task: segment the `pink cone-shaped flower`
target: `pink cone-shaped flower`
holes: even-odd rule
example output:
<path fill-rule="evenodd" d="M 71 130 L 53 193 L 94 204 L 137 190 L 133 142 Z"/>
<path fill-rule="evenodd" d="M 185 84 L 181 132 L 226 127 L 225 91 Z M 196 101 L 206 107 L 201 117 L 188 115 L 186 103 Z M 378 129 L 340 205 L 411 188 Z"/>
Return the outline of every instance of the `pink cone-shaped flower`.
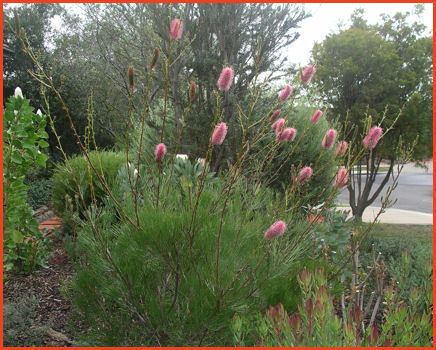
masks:
<path fill-rule="evenodd" d="M 278 220 L 267 229 L 264 234 L 264 238 L 267 240 L 269 240 L 277 236 L 282 236 L 284 233 L 286 229 L 286 224 L 284 221 L 280 220 Z"/>
<path fill-rule="evenodd" d="M 272 128 L 276 133 L 276 134 L 281 132 L 283 130 L 285 123 L 285 119 L 283 118 L 279 118 L 277 121 L 272 124 Z"/>
<path fill-rule="evenodd" d="M 303 82 L 304 83 L 310 83 L 310 82 L 314 75 L 316 71 L 316 69 L 314 65 L 309 65 L 305 67 L 301 73 L 301 79 Z"/>
<path fill-rule="evenodd" d="M 301 183 L 304 183 L 309 180 L 313 173 L 312 167 L 306 166 L 300 170 L 297 180 Z"/>
<path fill-rule="evenodd" d="M 312 116 L 310 120 L 311 122 L 311 123 L 315 124 L 319 120 L 323 113 L 322 111 L 318 109 L 318 110 L 315 111 Z"/>
<path fill-rule="evenodd" d="M 297 132 L 298 131 L 294 128 L 285 128 L 284 130 L 279 133 L 276 134 L 276 140 L 281 142 L 288 141 L 292 141 L 295 139 Z"/>
<path fill-rule="evenodd" d="M 335 155 L 340 157 L 344 155 L 346 152 L 348 148 L 348 142 L 343 140 L 344 141 L 341 141 L 337 144 L 335 152 Z"/>
<path fill-rule="evenodd" d="M 234 70 L 230 67 L 225 67 L 221 72 L 219 78 L 217 82 L 217 86 L 219 90 L 224 91 L 228 91 L 230 88 L 233 82 L 234 74 Z"/>
<path fill-rule="evenodd" d="M 227 132 L 227 127 L 226 123 L 222 122 L 218 124 L 217 124 L 212 134 L 211 139 L 211 143 L 214 145 L 221 145 L 223 142 L 226 136 Z"/>
<path fill-rule="evenodd" d="M 293 88 L 291 85 L 287 84 L 286 84 L 281 91 L 280 91 L 278 96 L 280 101 L 282 101 L 282 102 L 286 100 L 291 96 L 293 92 Z"/>
<path fill-rule="evenodd" d="M 280 116 L 281 112 L 281 111 L 282 110 L 278 109 L 276 110 L 272 113 L 270 118 L 270 122 L 274 122 L 276 119 L 277 118 Z"/>
<path fill-rule="evenodd" d="M 181 39 L 183 31 L 183 22 L 179 19 L 174 19 L 171 21 L 169 34 L 171 39 L 173 40 L 177 40 Z"/>
<path fill-rule="evenodd" d="M 335 186 L 336 188 L 340 188 L 345 187 L 348 183 L 349 177 L 348 172 L 346 168 L 342 166 L 338 171 L 335 180 Z"/>
<path fill-rule="evenodd" d="M 337 131 L 334 129 L 329 129 L 326 133 L 322 141 L 322 147 L 326 149 L 330 149 L 334 144 L 337 135 Z"/>
<path fill-rule="evenodd" d="M 375 126 L 371 128 L 366 136 L 363 140 L 363 144 L 365 148 L 371 150 L 375 148 L 381 137 L 383 131 L 381 127 L 380 127 Z"/>
<path fill-rule="evenodd" d="M 167 149 L 165 144 L 163 143 L 158 143 L 160 144 L 156 145 L 154 153 L 155 154 L 155 158 L 157 162 L 161 162 L 162 161 L 164 157 L 167 152 Z"/>

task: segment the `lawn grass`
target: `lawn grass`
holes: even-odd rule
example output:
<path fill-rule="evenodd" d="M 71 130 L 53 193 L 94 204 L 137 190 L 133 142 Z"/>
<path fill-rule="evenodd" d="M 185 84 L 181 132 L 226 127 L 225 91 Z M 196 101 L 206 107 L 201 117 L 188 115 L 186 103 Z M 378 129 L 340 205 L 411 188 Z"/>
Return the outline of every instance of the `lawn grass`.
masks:
<path fill-rule="evenodd" d="M 431 225 L 394 224 L 387 224 L 379 223 L 374 226 L 369 235 L 374 238 L 376 237 L 381 239 L 386 238 L 395 238 L 403 240 L 408 240 L 428 242 L 432 242 L 432 236 L 433 226 Z"/>
<path fill-rule="evenodd" d="M 410 255 L 414 264 L 416 269 L 422 269 L 429 261 L 431 262 L 433 258 L 432 235 L 432 225 L 406 225 L 384 224 L 376 224 L 366 238 L 362 247 L 363 254 L 369 254 L 373 247 L 382 254 L 384 261 L 391 265 L 397 265 L 401 260 L 402 254 L 406 253 Z"/>

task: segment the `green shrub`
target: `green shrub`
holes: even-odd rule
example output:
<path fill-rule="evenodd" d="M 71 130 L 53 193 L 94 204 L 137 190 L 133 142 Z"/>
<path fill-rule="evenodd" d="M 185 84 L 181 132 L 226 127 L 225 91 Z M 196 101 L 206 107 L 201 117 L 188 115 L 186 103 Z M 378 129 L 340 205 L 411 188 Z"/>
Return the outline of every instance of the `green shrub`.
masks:
<path fill-rule="evenodd" d="M 26 174 L 25 183 L 28 187 L 27 198 L 27 202 L 34 210 L 44 205 L 49 206 L 51 205 L 52 187 L 53 166 L 52 162 L 48 161 L 46 168 L 35 169 Z"/>
<path fill-rule="evenodd" d="M 37 179 L 39 180 L 33 181 L 29 184 L 29 188 L 27 194 L 27 202 L 33 209 L 37 209 L 43 205 L 47 206 L 51 203 L 52 191 L 52 179 Z"/>
<path fill-rule="evenodd" d="M 23 272 L 30 272 L 37 266 L 43 265 L 48 257 L 48 240 L 39 232 L 37 222 L 33 219 L 31 209 L 26 201 L 28 188 L 24 181 L 29 170 L 38 166 L 45 167 L 47 155 L 40 151 L 48 147 L 47 139 L 48 135 L 45 130 L 46 124 L 46 117 L 33 112 L 28 100 L 18 96 L 12 96 L 7 100 L 3 121 L 3 137 L 4 141 L 3 150 L 4 173 L 3 180 L 4 230 L 4 267 L 5 271 L 15 270 Z"/>
<path fill-rule="evenodd" d="M 280 144 L 280 148 L 275 154 L 270 166 L 262 174 L 264 182 L 268 183 L 277 190 L 281 191 L 292 183 L 293 177 L 291 170 L 293 166 L 297 170 L 305 166 L 311 166 L 313 169 L 313 174 L 307 189 L 302 193 L 298 193 L 298 197 L 303 203 L 311 205 L 316 205 L 326 200 L 330 193 L 327 189 L 331 188 L 332 180 L 337 169 L 337 162 L 334 155 L 334 150 L 326 150 L 321 147 L 321 142 L 329 126 L 325 118 L 321 118 L 315 125 L 310 122 L 310 118 L 314 110 L 306 107 L 298 107 L 291 110 L 282 110 L 282 116 L 286 116 L 286 126 L 297 129 L 297 136 L 293 142 L 287 142 Z M 271 132 L 271 138 L 275 137 L 273 132 Z"/>
<path fill-rule="evenodd" d="M 263 231 L 270 226 L 277 214 L 277 204 L 270 192 L 258 193 L 256 200 L 247 194 L 243 185 L 239 186 L 228 201 L 219 242 L 220 210 L 213 205 L 221 200 L 222 185 L 215 181 L 208 183 L 199 203 L 195 222 L 191 227 L 193 201 L 191 195 L 182 196 L 180 192 L 188 189 L 176 186 L 163 192 L 159 208 L 154 207 L 153 196 L 149 193 L 142 193 L 144 202 L 139 210 L 139 227 L 116 219 L 116 212 L 108 203 L 103 209 L 93 209 L 78 236 L 79 262 L 78 272 L 73 285 L 75 302 L 93 334 L 95 343 L 109 345 L 187 345 L 200 344 L 207 345 L 231 345 L 231 333 L 228 325 L 235 312 L 252 313 L 267 306 L 271 285 L 284 276 L 290 276 L 295 265 L 307 247 L 307 241 L 301 237 L 306 225 L 296 225 L 288 230 L 283 237 L 270 241 L 263 240 Z M 127 212 L 134 212 L 134 206 L 127 195 L 123 206 Z M 220 263 L 217 269 L 217 255 Z"/>
<path fill-rule="evenodd" d="M 88 164 L 84 156 L 76 156 L 69 159 L 63 164 L 59 165 L 55 170 L 53 177 L 52 194 L 53 204 L 55 209 L 59 214 L 63 214 L 66 210 L 71 208 L 75 211 L 82 213 L 88 208 L 95 198 L 96 204 L 101 204 L 103 199 L 107 195 L 98 177 Z M 107 151 L 93 151 L 89 153 L 90 160 L 98 172 L 107 182 L 110 189 L 113 185 L 119 171 L 125 162 L 125 154 Z"/>

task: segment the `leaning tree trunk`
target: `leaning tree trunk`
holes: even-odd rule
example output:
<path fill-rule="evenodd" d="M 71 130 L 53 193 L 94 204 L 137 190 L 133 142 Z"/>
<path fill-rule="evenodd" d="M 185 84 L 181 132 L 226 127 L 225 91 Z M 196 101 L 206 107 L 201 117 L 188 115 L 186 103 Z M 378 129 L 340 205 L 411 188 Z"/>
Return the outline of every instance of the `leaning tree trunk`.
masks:
<path fill-rule="evenodd" d="M 369 206 L 376 200 L 387 183 L 388 183 L 389 179 L 392 174 L 395 161 L 394 158 L 389 159 L 389 168 L 382 181 L 375 191 L 371 194 L 380 166 L 383 157 L 377 155 L 375 151 L 372 151 L 366 158 L 366 171 L 362 170 L 362 163 L 358 164 L 351 172 L 351 180 L 348 186 L 350 197 L 349 201 L 353 216 L 356 221 L 361 222 L 365 209 Z M 366 177 L 362 182 L 362 175 L 365 172 Z"/>

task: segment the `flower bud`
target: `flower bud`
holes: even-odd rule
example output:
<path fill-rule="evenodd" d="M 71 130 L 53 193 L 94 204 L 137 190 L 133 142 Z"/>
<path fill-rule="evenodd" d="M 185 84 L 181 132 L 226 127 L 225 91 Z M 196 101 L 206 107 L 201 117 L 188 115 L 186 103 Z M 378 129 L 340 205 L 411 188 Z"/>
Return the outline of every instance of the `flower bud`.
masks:
<path fill-rule="evenodd" d="M 264 238 L 267 240 L 269 240 L 275 237 L 283 235 L 287 227 L 285 222 L 281 220 L 278 220 L 267 229 L 264 234 Z"/>
<path fill-rule="evenodd" d="M 217 124 L 215 128 L 211 137 L 211 143 L 214 145 L 221 145 L 223 142 L 226 136 L 227 132 L 227 127 L 226 123 L 222 122 L 218 124 Z"/>
<path fill-rule="evenodd" d="M 192 103 L 195 100 L 196 96 L 196 92 L 197 86 L 195 82 L 196 81 L 191 80 L 190 82 L 189 91 L 189 98 Z"/>
<path fill-rule="evenodd" d="M 171 21 L 169 35 L 172 40 L 177 40 L 181 39 L 183 32 L 183 22 L 179 19 L 174 19 Z"/>
<path fill-rule="evenodd" d="M 369 131 L 367 135 L 363 140 L 363 144 L 365 148 L 371 150 L 375 148 L 379 141 L 382 136 L 383 131 L 381 127 L 373 126 Z"/>
<path fill-rule="evenodd" d="M 150 64 L 150 70 L 153 70 L 157 62 L 159 55 L 159 49 L 157 48 L 155 48 L 154 53 L 152 60 Z"/>
<path fill-rule="evenodd" d="M 293 87 L 290 85 L 288 84 L 287 83 L 279 93 L 278 97 L 281 102 L 283 102 L 289 98 L 292 95 L 293 91 Z"/>
<path fill-rule="evenodd" d="M 133 67 L 129 67 L 128 70 L 128 76 L 129 88 L 131 92 L 133 92 L 134 86 L 134 71 Z"/>
<path fill-rule="evenodd" d="M 322 141 L 322 147 L 326 149 L 329 149 L 334 145 L 337 134 L 337 131 L 334 129 L 329 129 L 326 133 Z"/>
<path fill-rule="evenodd" d="M 218 89 L 222 91 L 228 91 L 230 88 L 233 82 L 234 74 L 234 70 L 230 67 L 224 67 L 220 74 L 217 84 Z"/>
<path fill-rule="evenodd" d="M 348 148 L 348 143 L 345 141 L 340 141 L 337 146 L 335 151 L 335 155 L 339 157 L 344 156 Z"/>
<path fill-rule="evenodd" d="M 302 184 L 303 183 L 307 182 L 309 180 L 313 173 L 313 169 L 309 166 L 306 166 L 301 169 L 298 176 L 297 181 Z"/>
<path fill-rule="evenodd" d="M 162 161 L 164 157 L 167 152 L 167 149 L 165 144 L 163 143 L 158 143 L 160 144 L 156 145 L 154 153 L 155 154 L 155 158 L 157 162 L 161 162 Z"/>
<path fill-rule="evenodd" d="M 346 168 L 342 166 L 338 171 L 335 180 L 335 187 L 337 188 L 341 188 L 347 186 L 349 179 L 349 177 L 348 172 Z"/>
<path fill-rule="evenodd" d="M 314 65 L 309 65 L 305 67 L 301 73 L 301 79 L 303 83 L 310 83 L 316 71 L 316 69 Z"/>
<path fill-rule="evenodd" d="M 323 113 L 322 111 L 318 109 L 318 110 L 315 111 L 312 116 L 310 120 L 312 124 L 318 123 L 317 122 L 321 117 Z"/>

